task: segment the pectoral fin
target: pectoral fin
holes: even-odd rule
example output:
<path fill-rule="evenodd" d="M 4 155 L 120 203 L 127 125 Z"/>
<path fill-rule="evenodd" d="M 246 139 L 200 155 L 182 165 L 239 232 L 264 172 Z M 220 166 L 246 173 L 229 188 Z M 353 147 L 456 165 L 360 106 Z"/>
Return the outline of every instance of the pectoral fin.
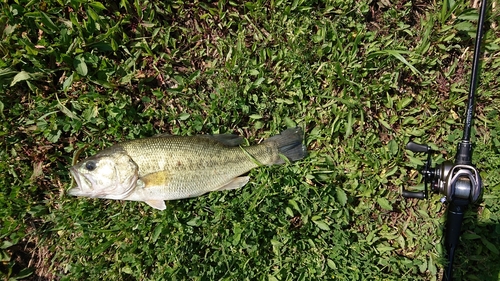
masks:
<path fill-rule="evenodd" d="M 144 176 L 139 179 L 141 180 L 143 184 L 142 185 L 144 189 L 150 188 L 167 185 L 167 184 L 169 180 L 169 176 L 167 172 L 165 171 L 159 171 L 161 172 L 152 173 Z M 145 203 L 146 203 L 152 207 L 159 210 L 165 210 L 166 208 L 165 202 L 162 200 L 146 200 Z"/>
<path fill-rule="evenodd" d="M 167 171 L 161 171 L 159 172 L 151 173 L 144 176 L 140 178 L 144 183 L 144 188 L 159 186 L 166 186 L 169 181 L 169 175 Z"/>
<path fill-rule="evenodd" d="M 165 210 L 166 208 L 165 202 L 162 200 L 147 200 L 149 201 L 144 201 L 153 208 L 160 210 Z"/>
<path fill-rule="evenodd" d="M 231 180 L 230 182 L 223 186 L 217 189 L 217 191 L 228 190 L 230 190 L 240 188 L 247 184 L 250 178 L 249 176 L 244 176 L 242 177 L 237 177 Z"/>

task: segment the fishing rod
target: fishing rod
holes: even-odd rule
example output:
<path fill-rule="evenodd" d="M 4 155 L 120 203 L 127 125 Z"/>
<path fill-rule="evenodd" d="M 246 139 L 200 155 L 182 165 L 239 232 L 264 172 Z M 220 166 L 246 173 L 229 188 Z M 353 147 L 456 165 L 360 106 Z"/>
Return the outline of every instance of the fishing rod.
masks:
<path fill-rule="evenodd" d="M 431 158 L 432 150 L 428 145 L 420 144 L 410 141 L 405 148 L 416 153 L 421 152 L 427 154 L 427 159 L 424 163 L 424 167 L 420 171 L 424 176 L 424 192 L 414 192 L 403 189 L 402 196 L 406 198 L 413 198 L 424 199 L 428 197 L 428 185 L 430 185 L 433 192 L 444 195 L 442 202 L 448 202 L 446 229 L 445 227 L 445 241 L 446 254 L 448 262 L 443 276 L 443 280 L 448 281 L 452 281 L 454 255 L 459 241 L 460 233 L 465 211 L 468 205 L 477 202 L 482 191 L 483 185 L 481 178 L 478 171 L 472 162 L 472 151 L 471 134 L 475 103 L 475 94 L 477 89 L 481 43 L 483 32 L 484 19 L 486 12 L 487 0 L 483 0 L 481 6 L 478 23 L 474 54 L 472 65 L 472 72 L 468 96 L 468 102 L 464 124 L 463 137 L 457 147 L 457 151 L 454 162 L 446 161 L 439 165 L 432 167 Z"/>

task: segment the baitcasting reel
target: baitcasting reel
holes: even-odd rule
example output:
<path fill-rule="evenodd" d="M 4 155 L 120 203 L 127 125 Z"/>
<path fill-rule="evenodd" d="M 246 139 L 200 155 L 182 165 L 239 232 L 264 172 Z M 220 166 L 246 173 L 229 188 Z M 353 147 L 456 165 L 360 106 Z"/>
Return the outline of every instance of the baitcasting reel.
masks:
<path fill-rule="evenodd" d="M 409 151 L 427 153 L 427 158 L 420 172 L 424 175 L 425 192 L 412 192 L 403 189 L 402 196 L 406 198 L 416 198 L 423 199 L 428 197 L 428 186 L 430 183 L 432 191 L 444 195 L 442 202 L 448 202 L 446 229 L 444 243 L 446 250 L 448 263 L 443 276 L 443 280 L 448 281 L 452 281 L 454 255 L 458 244 L 464 215 L 468 205 L 477 202 L 481 194 L 483 186 L 481 178 L 477 170 L 472 164 L 471 160 L 472 156 L 472 145 L 465 137 L 470 138 L 468 127 L 467 125 L 464 134 L 464 139 L 459 143 L 455 163 L 446 161 L 432 168 L 431 159 L 431 153 L 433 152 L 429 146 L 418 144 L 413 142 L 409 142 L 406 147 Z"/>
<path fill-rule="evenodd" d="M 431 155 L 432 151 L 429 146 L 415 143 L 410 141 L 406 147 L 409 151 L 427 153 L 427 159 L 421 172 L 424 176 L 424 192 L 412 192 L 403 189 L 402 196 L 408 198 L 416 198 L 423 199 L 428 197 L 428 185 L 430 184 L 433 192 L 439 193 L 445 196 L 442 201 L 448 203 L 446 228 L 444 243 L 446 250 L 448 263 L 443 276 L 443 280 L 448 281 L 452 281 L 453 265 L 455 251 L 459 242 L 460 232 L 466 208 L 471 203 L 478 201 L 482 191 L 483 186 L 480 175 L 475 167 L 472 163 L 472 145 L 470 141 L 471 137 L 472 125 L 474 113 L 474 98 L 478 82 L 479 64 L 481 47 L 480 47 L 487 4 L 487 0 L 482 0 L 481 8 L 479 16 L 472 68 L 472 74 L 465 117 L 463 137 L 458 146 L 455 162 L 446 161 L 439 165 L 433 168 L 431 162 Z"/>
<path fill-rule="evenodd" d="M 406 198 L 414 198 L 423 199 L 428 197 L 428 185 L 430 185 L 432 192 L 439 193 L 445 196 L 444 201 L 450 202 L 456 199 L 466 200 L 470 203 L 476 202 L 481 194 L 482 186 L 482 181 L 477 169 L 471 164 L 470 154 L 471 144 L 462 141 L 459 145 L 456 161 L 454 165 L 451 161 L 446 161 L 436 167 L 432 167 L 431 156 L 433 152 L 429 146 L 415 143 L 410 141 L 405 148 L 413 152 L 422 152 L 427 154 L 427 159 L 424 163 L 424 167 L 420 171 L 424 176 L 424 192 L 414 192 L 403 189 L 402 196 Z M 461 153 L 462 151 L 467 153 Z"/>

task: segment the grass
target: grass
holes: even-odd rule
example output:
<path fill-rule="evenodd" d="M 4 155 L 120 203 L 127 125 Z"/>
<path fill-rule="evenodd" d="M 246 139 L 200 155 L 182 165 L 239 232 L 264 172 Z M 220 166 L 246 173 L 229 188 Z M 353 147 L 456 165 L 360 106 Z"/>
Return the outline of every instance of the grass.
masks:
<path fill-rule="evenodd" d="M 119 2 L 63 1 L 28 1 L 1 2 L 0 25 L 0 173 L 0 273 L 5 280 L 438 280 L 445 264 L 442 241 L 446 207 L 439 203 L 439 194 L 425 201 L 405 200 L 399 195 L 402 187 L 422 188 L 422 177 L 415 170 L 425 157 L 403 150 L 408 140 L 431 144 L 443 154 L 434 156 L 437 163 L 453 158 L 461 136 L 476 27 L 477 12 L 468 1 L 329 1 L 181 2 L 123 1 Z M 159 212 L 142 203 L 68 197 L 65 193 L 72 181 L 67 171 L 77 151 L 83 148 L 82 158 L 114 143 L 164 132 L 180 135 L 207 133 L 237 133 L 255 143 L 295 124 L 305 128 L 309 157 L 291 165 L 253 169 L 250 183 L 241 190 L 213 193 L 193 199 L 168 202 L 166 211 Z M 499 280 L 500 210 L 498 202 L 500 194 L 500 118 L 500 39 L 498 2 L 489 7 L 473 137 L 475 162 L 486 185 L 481 201 L 467 212 L 455 265 L 456 280 Z"/>

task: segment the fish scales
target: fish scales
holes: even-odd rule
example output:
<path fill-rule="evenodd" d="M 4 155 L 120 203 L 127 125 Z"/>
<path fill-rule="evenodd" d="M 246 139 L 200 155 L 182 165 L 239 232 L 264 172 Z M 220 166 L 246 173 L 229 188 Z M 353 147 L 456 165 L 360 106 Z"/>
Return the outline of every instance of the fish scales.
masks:
<path fill-rule="evenodd" d="M 199 196 L 210 191 L 235 189 L 243 186 L 248 182 L 249 176 L 240 176 L 261 165 L 285 164 L 283 157 L 291 161 L 300 160 L 308 154 L 302 142 L 302 131 L 299 127 L 288 129 L 258 145 L 241 147 L 242 138 L 232 135 L 216 135 L 180 136 L 161 135 L 154 137 L 134 140 L 116 144 L 78 163 L 69 169 L 78 186 L 68 190 L 69 195 L 120 200 L 144 201 L 154 208 L 162 210 L 166 208 L 164 200 L 180 199 Z"/>
<path fill-rule="evenodd" d="M 147 143 L 142 144 L 145 140 L 130 141 L 121 145 L 127 153 L 139 167 L 139 177 L 165 170 L 170 177 L 164 186 L 149 191 L 166 194 L 176 198 L 164 198 L 169 200 L 195 196 L 199 194 L 214 190 L 239 175 L 246 173 L 258 165 L 239 147 L 228 147 L 208 138 L 198 137 L 162 137 L 146 139 Z M 243 148 L 260 162 L 268 164 L 272 158 L 278 155 L 277 147 L 273 155 L 264 153 L 272 151 L 269 145 Z"/>

